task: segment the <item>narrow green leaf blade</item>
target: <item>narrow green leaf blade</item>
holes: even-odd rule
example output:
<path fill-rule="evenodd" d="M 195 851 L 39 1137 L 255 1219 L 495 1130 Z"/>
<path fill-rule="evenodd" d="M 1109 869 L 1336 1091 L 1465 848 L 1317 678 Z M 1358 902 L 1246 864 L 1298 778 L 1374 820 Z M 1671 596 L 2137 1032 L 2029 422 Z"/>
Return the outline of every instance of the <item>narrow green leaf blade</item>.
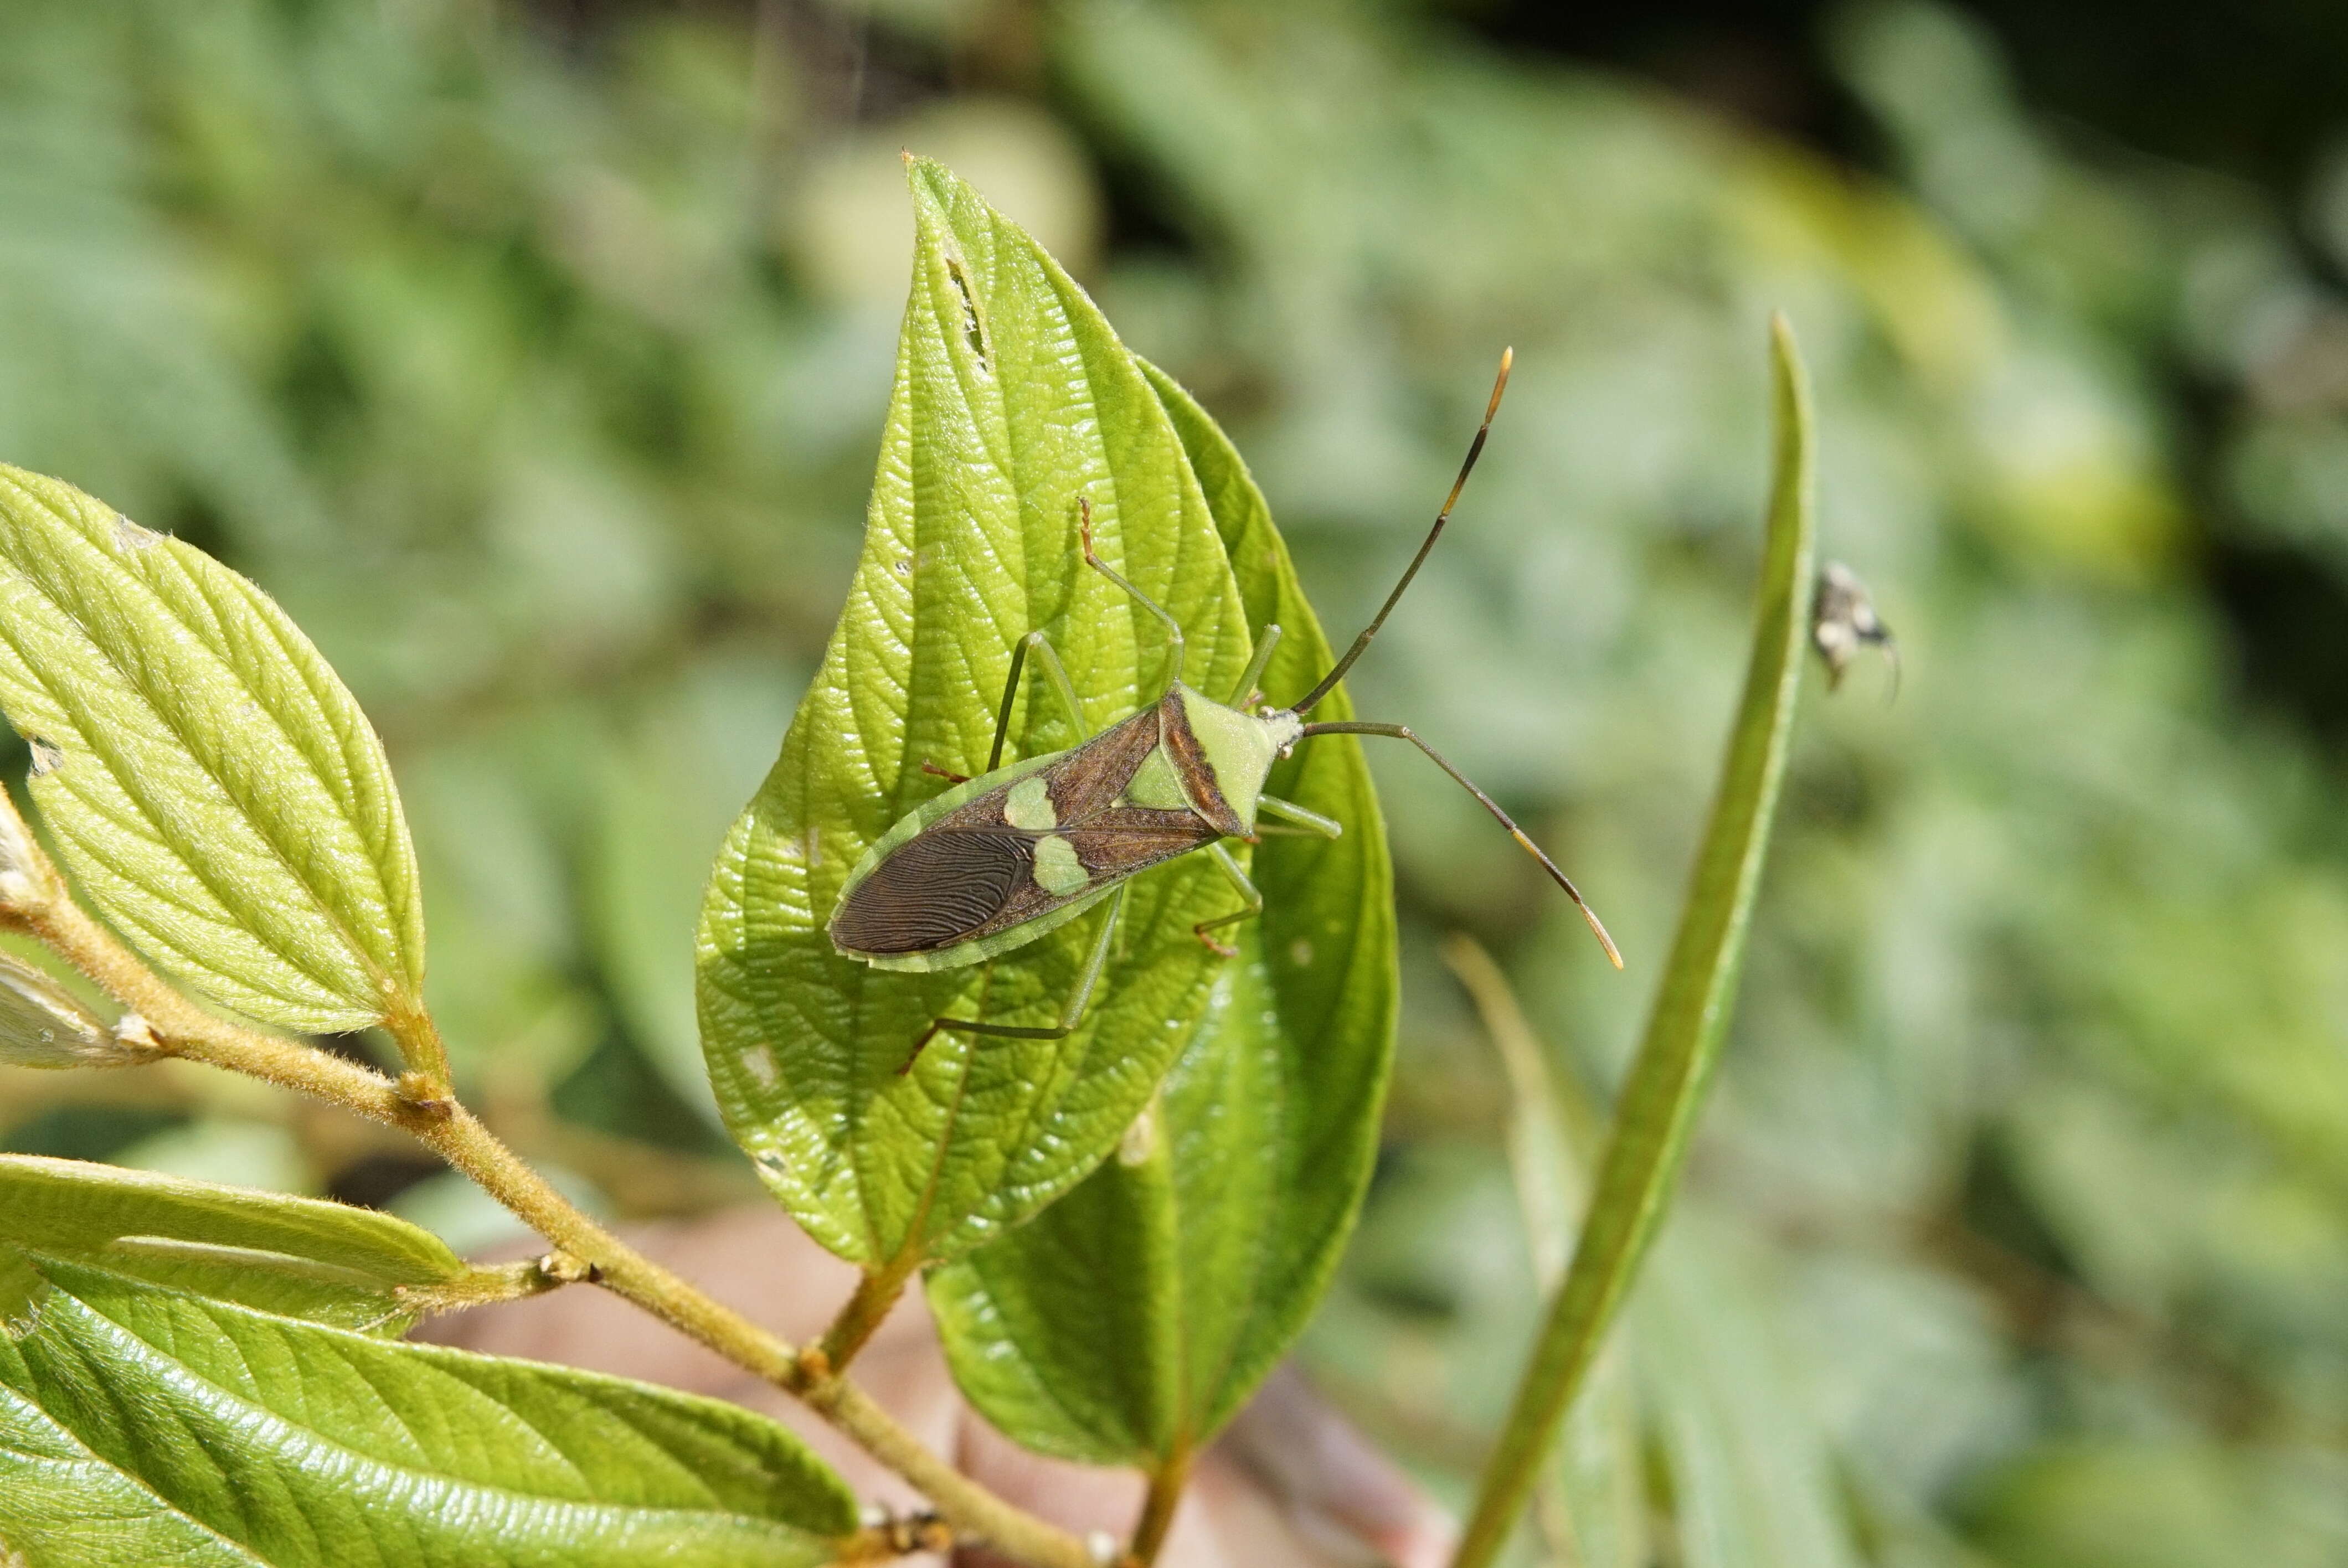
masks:
<path fill-rule="evenodd" d="M 1266 901 L 1264 915 L 1232 938 L 1241 952 L 1219 979 L 1207 1020 L 1167 1080 L 1146 1159 L 1111 1161 L 1031 1224 L 931 1276 L 930 1294 L 958 1383 L 994 1425 L 1032 1448 L 1090 1461 L 1152 1465 L 1210 1441 L 1290 1346 L 1325 1289 L 1371 1174 L 1392 1045 L 1397 980 L 1390 866 L 1375 795 L 1354 738 L 1326 736 L 1303 746 L 1273 774 L 1271 791 L 1344 823 L 1343 838 L 1266 837 L 1251 867 Z M 1233 564 L 1251 624 L 1278 623 L 1286 632 L 1263 683 L 1272 701 L 1301 697 L 1333 661 L 1262 497 L 1233 446 L 1185 391 L 1145 365 L 1182 437 Z M 1350 714 L 1342 689 L 1323 704 L 1327 717 Z"/>
<path fill-rule="evenodd" d="M 381 744 L 354 700 L 307 639 L 260 589 L 193 548 L 139 528 L 107 506 L 56 480 L 0 465 L 0 708 L 35 752 L 31 790 L 74 875 L 108 917 L 152 958 L 225 1006 L 264 1022 L 320 1032 L 364 1028 L 419 997 L 425 958 L 413 851 Z"/>
<path fill-rule="evenodd" d="M 1189 927 L 1231 905 L 1229 886 L 1201 856 L 1174 863 L 1133 883 L 1120 938 L 1082 1029 L 1057 1041 L 938 1035 L 909 1074 L 900 1071 L 932 1018 L 953 1015 L 1034 1027 L 1053 1023 L 1070 991 L 1099 914 L 986 966 L 928 975 L 879 972 L 837 956 L 822 929 L 861 851 L 907 811 L 948 786 L 922 764 L 967 774 L 983 770 L 1014 640 L 1041 628 L 1056 641 L 1096 732 L 1158 693 L 1166 641 L 1155 620 L 1080 560 L 1076 498 L 1089 497 L 1104 557 L 1177 617 L 1189 637 L 1186 676 L 1203 691 L 1226 690 L 1244 667 L 1249 644 L 1240 600 L 1205 501 L 1166 413 L 1104 319 L 1048 255 L 937 164 L 911 164 L 917 235 L 914 278 L 862 554 L 845 610 L 775 768 L 722 848 L 699 928 L 698 1004 L 710 1074 L 729 1126 L 780 1200 L 811 1234 L 845 1258 L 884 1268 L 949 1257 L 1020 1222 L 1072 1185 L 1114 1145 L 1196 1026 L 1217 968 Z M 1066 746 L 1075 737 L 1039 677 L 1027 681 L 1006 761 Z"/>
<path fill-rule="evenodd" d="M 421 1293 L 464 1279 L 472 1272 L 438 1236 L 392 1215 L 335 1203 L 232 1187 L 89 1163 L 21 1155 L 0 1155 L 0 1242 L 33 1253 L 94 1265 L 119 1274 L 255 1308 L 346 1327 L 394 1332 L 404 1330 L 418 1314 Z"/>
<path fill-rule="evenodd" d="M 566 1369 L 396 1343 L 251 1312 L 66 1262 L 0 1249 L 0 1266 L 34 1277 L 0 1335 L 0 1540 L 30 1568 L 160 1563 L 309 1568 L 458 1568 L 658 1563 L 704 1568 L 788 1568 L 829 1562 L 857 1520 L 846 1487 L 784 1427 L 735 1406 Z"/>
<path fill-rule="evenodd" d="M 1748 923 L 1788 748 L 1807 630 L 1814 551 L 1812 431 L 1807 379 L 1789 327 L 1780 316 L 1772 335 L 1776 435 L 1775 472 L 1748 674 L 1682 919 L 1644 1039 L 1626 1079 L 1593 1185 L 1593 1200 L 1572 1258 L 1480 1486 L 1478 1501 L 1454 1561 L 1456 1568 L 1483 1568 L 1498 1553 L 1534 1482 L 1542 1456 L 1601 1343 L 1664 1209 L 1729 1020 Z"/>

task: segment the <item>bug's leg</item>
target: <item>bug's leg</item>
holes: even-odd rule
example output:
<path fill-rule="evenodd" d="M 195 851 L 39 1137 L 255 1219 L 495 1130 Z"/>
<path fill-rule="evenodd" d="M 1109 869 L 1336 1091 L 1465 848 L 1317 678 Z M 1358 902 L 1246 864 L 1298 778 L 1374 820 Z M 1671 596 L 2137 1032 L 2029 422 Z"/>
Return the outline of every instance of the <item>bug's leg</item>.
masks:
<path fill-rule="evenodd" d="M 1194 932 L 1202 943 L 1220 957 L 1232 958 L 1238 956 L 1238 949 L 1211 937 L 1210 932 L 1220 927 L 1239 923 L 1260 916 L 1264 907 L 1263 897 L 1232 856 L 1220 843 L 1207 845 L 1210 856 L 1246 902 L 1246 908 L 1195 924 Z"/>
<path fill-rule="evenodd" d="M 1246 710 L 1283 633 L 1278 623 L 1268 623 L 1264 628 L 1252 652 L 1250 662 L 1225 705 Z"/>
<path fill-rule="evenodd" d="M 1343 836 L 1343 825 L 1335 820 L 1283 799 L 1268 795 L 1259 795 L 1259 808 L 1286 818 L 1313 835 L 1334 840 Z"/>
<path fill-rule="evenodd" d="M 953 1031 L 982 1036 L 1033 1040 L 1056 1040 L 1073 1032 L 1081 1021 L 1108 958 L 1112 938 L 1117 926 L 1126 888 L 1120 886 L 1110 899 L 1108 912 L 1093 944 L 1076 986 L 1055 1026 L 1014 1026 L 945 1017 L 935 1018 L 919 1038 L 902 1065 L 897 1070 L 900 1077 L 910 1071 L 931 1040 L 942 1031 Z"/>
<path fill-rule="evenodd" d="M 1040 665 L 1060 698 L 1079 742 L 1090 738 L 1083 712 L 1072 684 L 1046 634 L 1039 630 L 1029 632 L 1014 644 L 1013 657 L 985 771 L 990 774 L 999 767 L 1026 656 L 1031 648 L 1036 652 Z"/>
<path fill-rule="evenodd" d="M 958 784 L 969 782 L 970 775 L 960 774 L 939 767 L 925 758 L 921 764 L 922 772 L 947 780 L 950 784 Z"/>
<path fill-rule="evenodd" d="M 1096 552 L 1092 539 L 1090 502 L 1081 496 L 1078 500 L 1083 556 L 1086 563 L 1128 594 L 1165 626 L 1169 638 L 1167 682 L 1159 694 L 1160 699 L 1181 676 L 1186 644 L 1180 627 L 1169 612 L 1145 595 L 1134 584 L 1107 566 Z"/>

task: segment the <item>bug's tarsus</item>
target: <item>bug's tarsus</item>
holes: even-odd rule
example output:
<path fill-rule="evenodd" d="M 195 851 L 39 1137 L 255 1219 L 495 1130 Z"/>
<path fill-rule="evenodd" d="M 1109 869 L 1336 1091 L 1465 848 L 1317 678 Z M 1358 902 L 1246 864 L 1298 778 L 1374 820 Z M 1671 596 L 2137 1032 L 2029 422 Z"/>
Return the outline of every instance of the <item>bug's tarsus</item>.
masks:
<path fill-rule="evenodd" d="M 1204 946 L 1222 958 L 1236 958 L 1239 955 L 1237 948 L 1223 942 L 1210 935 L 1211 931 L 1254 918 L 1261 915 L 1264 907 L 1263 897 L 1233 856 L 1220 844 L 1208 845 L 1208 853 L 1246 903 L 1242 909 L 1197 923 L 1193 932 Z"/>
<path fill-rule="evenodd" d="M 1479 802 L 1529 855 L 1538 861 L 1578 907 L 1617 970 L 1624 966 L 1619 951 L 1599 917 L 1572 882 L 1492 797 L 1471 781 L 1439 753 L 1404 724 L 1354 721 L 1339 721 L 1307 724 L 1301 738 L 1334 733 L 1367 734 L 1406 740 L 1418 748 Z"/>
<path fill-rule="evenodd" d="M 1185 636 L 1174 617 L 1102 560 L 1095 549 L 1092 535 L 1092 512 L 1088 497 L 1078 497 L 1080 535 L 1084 559 L 1165 626 L 1169 639 L 1167 679 L 1159 694 L 1160 700 L 1180 678 L 1185 656 Z"/>
<path fill-rule="evenodd" d="M 1486 444 L 1509 379 L 1513 358 L 1513 348 L 1504 350 L 1485 414 L 1450 490 L 1426 537 L 1378 612 L 1320 682 L 1291 710 L 1301 715 L 1316 706 L 1341 680 L 1374 639 L 1440 538 Z"/>

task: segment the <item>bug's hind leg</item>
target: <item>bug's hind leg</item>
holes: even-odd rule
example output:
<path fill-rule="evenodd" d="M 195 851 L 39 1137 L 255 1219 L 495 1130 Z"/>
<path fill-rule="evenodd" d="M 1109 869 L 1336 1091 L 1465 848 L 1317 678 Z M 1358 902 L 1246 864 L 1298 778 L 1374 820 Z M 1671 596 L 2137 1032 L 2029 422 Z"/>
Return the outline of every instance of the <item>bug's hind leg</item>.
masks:
<path fill-rule="evenodd" d="M 1263 897 L 1232 856 L 1220 843 L 1208 845 L 1208 853 L 1246 902 L 1246 908 L 1195 924 L 1194 932 L 1202 943 L 1220 957 L 1231 958 L 1238 957 L 1238 949 L 1210 936 L 1212 930 L 1256 917 L 1264 908 Z"/>
<path fill-rule="evenodd" d="M 1079 743 L 1090 737 L 1082 709 L 1072 684 L 1046 634 L 1039 630 L 1029 632 L 1014 644 L 1013 657 L 985 771 L 992 774 L 999 766 L 1027 653 L 1032 647 L 1045 673 L 1055 689 L 1076 732 Z"/>
<path fill-rule="evenodd" d="M 916 1040 L 911 1052 L 897 1071 L 899 1077 L 910 1072 L 931 1040 L 940 1032 L 951 1031 L 980 1036 L 1032 1040 L 1056 1040 L 1072 1033 L 1081 1021 L 1107 962 L 1126 891 L 1121 886 L 1110 899 L 1107 916 L 1102 922 L 1075 989 L 1055 1026 L 1014 1026 L 946 1017 L 936 1018 Z"/>

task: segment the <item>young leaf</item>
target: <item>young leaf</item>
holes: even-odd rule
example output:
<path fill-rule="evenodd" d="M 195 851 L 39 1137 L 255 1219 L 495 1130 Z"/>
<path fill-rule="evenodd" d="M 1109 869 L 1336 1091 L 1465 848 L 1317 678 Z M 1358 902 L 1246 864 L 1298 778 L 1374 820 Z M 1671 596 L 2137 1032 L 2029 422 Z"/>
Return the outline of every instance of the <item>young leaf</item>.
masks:
<path fill-rule="evenodd" d="M 1207 1019 L 1166 1081 L 1151 1134 L 1025 1226 L 931 1276 L 930 1294 L 958 1383 L 993 1423 L 1026 1445 L 1066 1457 L 1155 1468 L 1203 1446 L 1237 1410 L 1292 1341 L 1324 1290 L 1365 1189 L 1375 1151 L 1397 993 L 1390 867 L 1374 790 L 1353 737 L 1324 737 L 1302 747 L 1272 774 L 1271 791 L 1344 823 L 1339 840 L 1269 835 L 1253 853 L 1252 874 L 1266 899 L 1264 914 L 1232 938 L 1241 953 L 1219 980 Z M 1301 697 L 1333 659 L 1257 488 L 1227 438 L 1179 385 L 1144 365 L 1182 437 L 1233 564 L 1251 623 L 1277 622 L 1286 632 L 1262 684 L 1273 701 Z M 1318 712 L 1351 714 L 1341 689 Z"/>
<path fill-rule="evenodd" d="M 76 877 L 106 916 L 150 958 L 222 1004 L 265 1022 L 317 1032 L 360 1029 L 417 1002 L 424 967 L 423 926 L 412 852 L 381 744 L 349 693 L 294 623 L 258 588 L 190 546 L 150 532 L 64 483 L 0 465 L 0 707 L 34 752 L 31 791 Z"/>
<path fill-rule="evenodd" d="M 922 764 L 966 774 L 983 771 L 1014 641 L 1041 628 L 1057 646 L 1096 732 L 1158 692 L 1168 645 L 1156 621 L 1080 559 L 1076 498 L 1088 497 L 1105 558 L 1175 615 L 1188 635 L 1187 679 L 1207 692 L 1225 691 L 1245 666 L 1249 642 L 1241 603 L 1203 496 L 1163 407 L 1096 308 L 1038 246 L 937 164 L 911 163 L 917 238 L 913 282 L 861 559 L 839 623 L 772 772 L 722 848 L 699 929 L 698 1003 L 710 1075 L 733 1133 L 800 1224 L 839 1255 L 885 1270 L 951 1256 L 1023 1220 L 1076 1182 L 1117 1141 L 1195 1029 L 1219 964 L 1191 935 L 1192 924 L 1231 907 L 1230 887 L 1201 856 L 1138 877 L 1124 906 L 1122 931 L 1082 1029 L 1056 1041 L 937 1035 L 910 1073 L 900 1072 L 932 1018 L 946 1015 L 1049 1025 L 1071 992 L 1098 914 L 989 965 L 928 975 L 878 971 L 836 955 L 824 931 L 844 879 L 867 845 L 946 784 Z M 1005 761 L 1033 756 L 1076 740 L 1045 682 L 1030 674 Z"/>
<path fill-rule="evenodd" d="M 77 1161 L 0 1153 L 0 1243 L 256 1308 L 342 1327 L 397 1333 L 410 1325 L 432 1290 L 467 1278 L 473 1271 L 438 1237 L 401 1219 L 345 1204 L 226 1186 Z"/>
<path fill-rule="evenodd" d="M 0 1545 L 30 1568 L 85 1568 L 96 1563 L 285 1568 L 484 1568 L 651 1563 L 774 1568 L 831 1563 L 857 1515 L 847 1488 L 784 1427 L 734 1406 L 577 1371 L 379 1340 L 206 1301 L 90 1267 L 0 1247 Z"/>
<path fill-rule="evenodd" d="M 1594 1196 L 1571 1260 L 1485 1474 L 1453 1568 L 1485 1568 L 1504 1545 L 1558 1424 L 1597 1353 L 1664 1209 L 1729 1020 L 1752 903 L 1758 885 L 1787 752 L 1808 627 L 1813 566 L 1812 435 L 1807 380 L 1789 328 L 1781 316 L 1772 325 L 1777 450 L 1747 678 L 1680 925 L 1644 1039 L 1625 1081 L 1593 1185 Z"/>

